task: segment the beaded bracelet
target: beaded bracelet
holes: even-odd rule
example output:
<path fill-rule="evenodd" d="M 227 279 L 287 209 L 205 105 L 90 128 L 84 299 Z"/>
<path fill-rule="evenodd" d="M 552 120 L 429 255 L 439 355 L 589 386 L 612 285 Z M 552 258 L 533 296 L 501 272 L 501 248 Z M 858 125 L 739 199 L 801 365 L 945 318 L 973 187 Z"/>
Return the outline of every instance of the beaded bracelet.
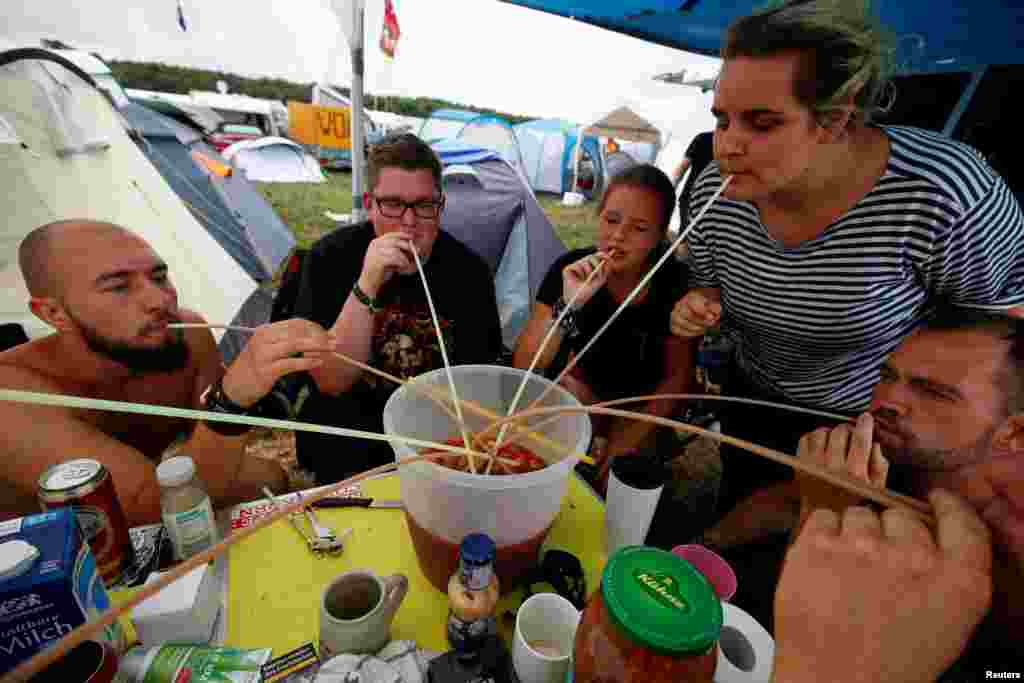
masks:
<path fill-rule="evenodd" d="M 552 309 L 552 321 L 557 321 L 561 316 L 559 324 L 567 340 L 576 337 L 579 333 L 579 313 L 578 309 L 572 309 L 561 318 L 563 312 L 567 306 L 564 296 L 560 296 L 554 303 Z"/>

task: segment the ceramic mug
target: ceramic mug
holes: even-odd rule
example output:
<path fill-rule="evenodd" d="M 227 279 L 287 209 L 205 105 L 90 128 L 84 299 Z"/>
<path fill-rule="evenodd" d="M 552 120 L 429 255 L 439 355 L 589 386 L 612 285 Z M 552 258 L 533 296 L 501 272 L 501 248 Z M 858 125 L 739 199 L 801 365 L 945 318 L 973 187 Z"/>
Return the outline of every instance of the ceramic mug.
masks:
<path fill-rule="evenodd" d="M 397 574 L 383 578 L 363 569 L 344 573 L 334 579 L 323 591 L 320 603 L 319 655 L 322 661 L 343 653 L 376 653 L 390 641 L 390 627 L 392 620 L 408 590 L 408 580 L 405 575 Z"/>

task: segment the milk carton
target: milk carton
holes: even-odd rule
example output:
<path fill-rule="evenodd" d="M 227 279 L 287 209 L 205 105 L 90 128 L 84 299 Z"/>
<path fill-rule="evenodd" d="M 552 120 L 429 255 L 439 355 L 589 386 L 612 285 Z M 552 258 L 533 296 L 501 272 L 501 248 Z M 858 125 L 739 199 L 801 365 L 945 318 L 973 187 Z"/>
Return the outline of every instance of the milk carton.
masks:
<path fill-rule="evenodd" d="M 110 602 L 103 581 L 97 572 L 93 554 L 83 537 L 70 507 L 62 507 L 43 513 L 0 523 L 0 676 L 87 621 L 96 618 L 109 608 Z M 120 626 L 116 623 L 97 637 L 116 652 L 123 652 L 126 638 Z"/>

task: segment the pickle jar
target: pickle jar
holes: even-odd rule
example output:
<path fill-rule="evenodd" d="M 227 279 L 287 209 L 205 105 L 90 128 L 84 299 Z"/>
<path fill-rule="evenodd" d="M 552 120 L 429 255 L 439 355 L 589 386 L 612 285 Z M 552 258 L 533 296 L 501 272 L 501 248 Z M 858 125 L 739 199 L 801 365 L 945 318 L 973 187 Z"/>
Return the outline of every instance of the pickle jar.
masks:
<path fill-rule="evenodd" d="M 611 556 L 602 575 L 600 590 L 596 591 L 583 613 L 574 646 L 574 683 L 712 683 L 717 661 L 717 644 L 723 620 L 721 604 L 709 582 L 693 566 L 671 553 L 647 546 L 627 546 Z"/>

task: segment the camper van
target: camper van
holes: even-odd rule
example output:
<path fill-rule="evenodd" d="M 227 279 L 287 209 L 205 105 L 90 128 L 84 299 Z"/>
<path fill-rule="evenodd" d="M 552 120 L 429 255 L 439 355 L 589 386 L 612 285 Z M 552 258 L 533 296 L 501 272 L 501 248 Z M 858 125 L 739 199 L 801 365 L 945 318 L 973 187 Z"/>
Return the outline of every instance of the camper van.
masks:
<path fill-rule="evenodd" d="M 352 104 L 350 99 L 335 89 L 327 85 L 313 84 L 311 102 L 315 105 L 345 108 L 351 108 Z M 352 166 L 351 150 L 339 150 L 324 148 L 320 148 L 318 152 L 321 164 L 327 168 L 343 170 L 350 170 Z M 367 145 L 372 144 L 382 137 L 383 133 L 370 116 L 364 112 L 364 140 Z"/>

